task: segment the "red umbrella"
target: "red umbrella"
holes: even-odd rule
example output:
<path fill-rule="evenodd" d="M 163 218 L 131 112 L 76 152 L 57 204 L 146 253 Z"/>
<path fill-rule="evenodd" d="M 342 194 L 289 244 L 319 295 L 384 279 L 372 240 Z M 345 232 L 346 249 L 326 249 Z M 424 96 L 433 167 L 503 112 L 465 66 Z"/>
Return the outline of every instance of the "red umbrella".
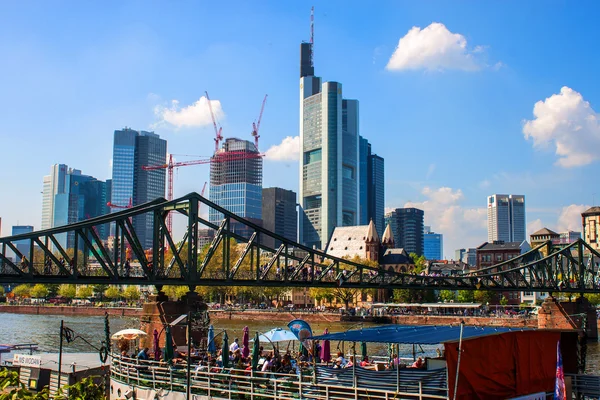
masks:
<path fill-rule="evenodd" d="M 154 359 L 157 361 L 159 361 L 161 356 L 161 352 L 160 348 L 159 343 L 158 331 L 155 329 L 153 333 L 154 345 Z"/>
<path fill-rule="evenodd" d="M 243 341 L 242 355 L 244 358 L 248 357 L 250 353 L 249 344 L 249 330 L 248 326 L 245 326 L 243 330 Z"/>
<path fill-rule="evenodd" d="M 323 362 L 327 363 L 329 362 L 331 357 L 330 350 L 330 341 L 328 340 L 324 340 L 322 344 L 320 357 Z M 325 335 L 329 334 L 328 329 L 325 329 L 324 334 Z"/>

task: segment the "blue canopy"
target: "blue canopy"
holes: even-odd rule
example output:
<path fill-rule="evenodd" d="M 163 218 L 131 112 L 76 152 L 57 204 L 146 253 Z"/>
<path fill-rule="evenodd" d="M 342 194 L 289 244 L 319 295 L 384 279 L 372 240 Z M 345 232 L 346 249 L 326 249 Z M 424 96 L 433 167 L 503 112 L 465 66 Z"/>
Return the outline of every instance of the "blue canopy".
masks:
<path fill-rule="evenodd" d="M 453 341 L 458 341 L 460 337 L 460 326 L 423 326 L 401 325 L 388 325 L 377 327 L 313 336 L 312 340 L 323 340 L 357 342 L 389 343 L 410 344 L 433 345 Z M 520 329 L 500 327 L 484 327 L 464 326 L 463 333 L 463 339 L 469 339 L 471 338 L 527 329 Z"/>

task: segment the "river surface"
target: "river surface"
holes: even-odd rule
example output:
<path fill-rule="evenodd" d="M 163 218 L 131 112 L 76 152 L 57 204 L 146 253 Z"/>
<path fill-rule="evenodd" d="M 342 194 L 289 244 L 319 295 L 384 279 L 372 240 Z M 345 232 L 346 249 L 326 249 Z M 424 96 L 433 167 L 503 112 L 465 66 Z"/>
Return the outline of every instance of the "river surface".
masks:
<path fill-rule="evenodd" d="M 37 343 L 41 352 L 57 352 L 59 347 L 59 337 L 60 321 L 64 320 L 64 325 L 97 347 L 104 336 L 104 317 L 33 315 L 2 313 L 0 317 L 0 344 L 10 344 Z M 225 328 L 231 341 L 238 336 L 241 342 L 243 327 L 248 326 L 250 331 L 250 337 L 253 338 L 256 331 L 265 332 L 273 328 L 280 327 L 285 328 L 286 323 L 279 321 L 257 321 L 217 320 L 214 323 L 216 334 Z M 600 343 L 591 341 L 588 345 L 586 373 L 600 374 Z M 322 333 L 327 327 L 331 333 L 360 327 L 354 323 L 328 322 L 315 322 L 310 324 L 315 334 Z M 137 318 L 111 316 L 109 320 L 111 333 L 128 328 L 139 328 L 139 322 Z M 71 343 L 64 343 L 64 352 L 94 352 L 92 348 L 80 338 Z M 368 354 L 372 356 L 385 356 L 387 352 L 386 345 L 368 344 Z M 412 357 L 412 346 L 401 346 L 400 353 L 402 357 Z M 423 346 L 424 355 L 435 355 L 435 349 L 442 346 Z M 343 345 L 336 343 L 331 343 L 331 352 L 335 353 Z M 8 354 L 1 354 L 3 360 L 13 358 Z M 346 353 L 351 353 L 346 342 L 344 349 Z M 417 355 L 420 355 L 421 349 L 417 349 Z M 363 324 L 364 328 L 371 325 Z"/>

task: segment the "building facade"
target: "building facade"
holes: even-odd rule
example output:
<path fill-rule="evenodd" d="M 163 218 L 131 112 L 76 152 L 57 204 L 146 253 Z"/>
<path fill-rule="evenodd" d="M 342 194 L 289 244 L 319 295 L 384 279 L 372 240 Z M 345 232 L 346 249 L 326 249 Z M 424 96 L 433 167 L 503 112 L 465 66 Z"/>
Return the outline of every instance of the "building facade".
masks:
<path fill-rule="evenodd" d="M 272 188 L 266 188 L 262 189 L 262 226 L 266 229 L 292 241 L 297 241 L 297 222 L 296 199 L 296 193 L 290 190 L 274 187 Z M 270 237 L 262 237 L 261 242 L 267 246 L 276 249 L 281 245 L 281 242 Z"/>
<path fill-rule="evenodd" d="M 427 260 L 443 260 L 443 234 L 436 233 L 431 231 L 426 231 L 423 236 L 424 250 L 423 254 Z"/>
<path fill-rule="evenodd" d="M 525 196 L 521 195 L 512 195 L 494 194 L 487 197 L 488 233 L 488 242 L 498 241 L 499 240 L 507 242 L 521 242 L 526 240 L 526 224 L 525 201 Z"/>
<path fill-rule="evenodd" d="M 475 267 L 477 264 L 477 249 L 475 248 L 468 248 L 464 253 L 461 260 L 462 262 L 467 264 L 471 267 Z"/>
<path fill-rule="evenodd" d="M 570 244 L 580 239 L 581 239 L 581 232 L 579 231 L 568 231 L 564 232 L 560 233 L 559 243 L 562 244 Z"/>
<path fill-rule="evenodd" d="M 210 185 L 209 200 L 237 215 L 258 224 L 262 224 L 262 158 L 254 144 L 250 141 L 233 138 L 227 138 L 222 147 L 211 159 L 210 170 Z M 211 208 L 209 214 L 209 221 L 216 225 L 220 225 L 224 215 Z M 231 229 L 243 236 L 248 236 L 249 232 L 241 225 L 232 223 Z"/>
<path fill-rule="evenodd" d="M 590 208 L 582 213 L 582 228 L 584 237 L 584 241 L 590 245 L 594 249 L 598 251 L 600 250 L 600 239 L 599 235 L 600 225 L 600 207 L 596 206 Z"/>
<path fill-rule="evenodd" d="M 390 225 L 392 231 L 395 239 L 395 244 L 397 248 L 402 248 L 408 253 L 415 253 L 420 256 L 424 254 L 424 211 L 416 208 L 398 208 L 386 214 L 385 221 L 386 225 Z"/>

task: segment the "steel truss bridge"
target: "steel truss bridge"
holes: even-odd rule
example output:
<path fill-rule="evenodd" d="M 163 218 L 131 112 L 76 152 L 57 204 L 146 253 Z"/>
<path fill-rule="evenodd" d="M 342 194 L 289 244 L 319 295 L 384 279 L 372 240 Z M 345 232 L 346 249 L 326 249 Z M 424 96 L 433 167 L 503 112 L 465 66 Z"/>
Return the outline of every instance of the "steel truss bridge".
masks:
<path fill-rule="evenodd" d="M 160 199 L 117 212 L 68 225 L 0 239 L 0 284 L 84 284 L 153 285 L 160 289 L 164 285 L 211 286 L 310 287 L 374 289 L 423 289 L 474 290 L 589 293 L 600 292 L 599 253 L 581 240 L 568 245 L 558 246 L 548 242 L 520 256 L 493 266 L 454 276 L 433 276 L 402 273 L 391 267 L 372 267 L 348 260 L 337 258 L 286 239 L 230 212 L 195 193 L 173 200 Z M 153 242 L 151 249 L 143 249 L 132 222 L 133 217 L 147 213 L 152 216 Z M 175 226 L 185 224 L 183 236 L 177 240 L 168 232 L 166 220 L 170 212 L 174 215 Z M 199 205 L 224 215 L 220 225 L 212 224 L 199 214 Z M 98 226 L 110 224 L 115 234 L 109 244 L 99 238 Z M 214 229 L 214 237 L 209 245 L 199 249 L 199 233 L 207 229 Z M 272 238 L 280 245 L 276 248 L 265 247 L 265 238 Z M 126 249 L 131 249 L 134 261 L 125 260 Z M 77 251 L 65 248 L 66 237 Z"/>

